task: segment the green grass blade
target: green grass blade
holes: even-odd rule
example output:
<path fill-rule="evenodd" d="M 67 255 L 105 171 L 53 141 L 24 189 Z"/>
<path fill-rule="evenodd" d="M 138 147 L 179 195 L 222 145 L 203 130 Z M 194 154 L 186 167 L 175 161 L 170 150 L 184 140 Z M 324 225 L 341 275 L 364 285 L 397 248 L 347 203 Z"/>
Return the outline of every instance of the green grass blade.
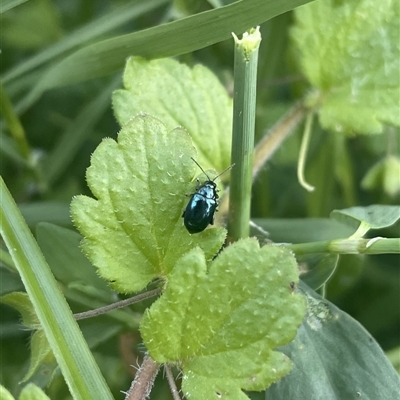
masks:
<path fill-rule="evenodd" d="M 15 142 L 11 137 L 7 135 L 3 132 L 0 132 L 0 140 L 1 146 L 0 151 L 1 157 L 4 157 L 3 161 L 7 158 L 11 160 L 15 163 L 19 165 L 25 166 L 27 167 L 28 165 L 27 160 L 21 156 L 20 152 L 19 152 Z"/>
<path fill-rule="evenodd" d="M 26 138 L 25 131 L 8 95 L 4 89 L 2 84 L 0 81 L 0 98 L 2 106 L 0 112 L 4 119 L 7 124 L 8 129 L 10 133 L 18 147 L 20 155 L 26 160 L 29 161 L 31 150 L 28 142 Z"/>
<path fill-rule="evenodd" d="M 232 30 L 239 35 L 253 26 L 256 26 L 278 15 L 311 1 L 309 0 L 288 0 L 283 2 L 274 0 L 243 0 L 224 7 L 204 12 L 169 23 L 129 34 L 116 37 L 84 47 L 63 60 L 52 68 L 35 89 L 37 93 L 54 87 L 58 87 L 106 75 L 122 67 L 127 57 L 131 55 L 138 55 L 150 58 L 159 58 L 179 55 L 200 49 L 230 38 Z"/>
<path fill-rule="evenodd" d="M 3 78 L 5 83 L 22 75 L 43 64 L 53 60 L 56 57 L 72 49 L 109 32 L 114 29 L 140 16 L 145 13 L 166 3 L 169 0 L 137 0 L 114 10 L 92 21 L 86 25 L 78 29 L 67 36 L 60 41 L 36 54 L 29 59 L 22 62 L 6 73 Z"/>
<path fill-rule="evenodd" d="M 1 14 L 19 5 L 24 3 L 29 0 L 2 0 L 2 2 L 0 6 L 0 14 Z"/>
<path fill-rule="evenodd" d="M 109 399 L 113 398 L 99 370 L 65 299 L 60 291 L 56 282 L 46 261 L 16 205 L 2 178 L 0 178 L 0 191 L 1 205 L 0 214 L 1 226 L 0 233 L 8 248 L 16 266 L 48 340 L 72 395 L 76 399 Z"/>
<path fill-rule="evenodd" d="M 80 149 L 82 144 L 92 132 L 94 126 L 98 120 L 106 110 L 106 108 L 111 106 L 111 94 L 120 84 L 120 76 L 112 80 L 110 84 L 99 93 L 90 103 L 85 106 L 70 126 L 66 130 L 57 145 L 46 160 L 44 161 L 43 172 L 49 183 L 55 182 L 65 170 L 71 162 L 76 154 Z"/>

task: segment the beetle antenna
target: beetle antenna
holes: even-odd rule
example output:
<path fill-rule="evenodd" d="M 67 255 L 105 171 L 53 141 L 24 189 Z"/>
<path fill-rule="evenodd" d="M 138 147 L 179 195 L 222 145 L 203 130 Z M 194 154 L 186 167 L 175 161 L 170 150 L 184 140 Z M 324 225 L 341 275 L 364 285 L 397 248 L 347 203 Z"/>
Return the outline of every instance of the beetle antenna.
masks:
<path fill-rule="evenodd" d="M 228 167 L 219 174 L 213 179 L 211 180 L 207 173 L 204 170 L 196 160 L 192 157 L 191 158 L 197 165 L 201 170 L 207 177 L 209 181 L 213 181 L 213 182 L 219 177 L 229 170 L 235 165 L 234 163 Z"/>
<path fill-rule="evenodd" d="M 235 164 L 234 162 L 233 164 L 228 167 L 215 177 L 213 180 L 214 181 L 219 177 L 229 170 L 233 168 Z"/>
<path fill-rule="evenodd" d="M 192 156 L 191 158 L 197 165 L 201 170 L 207 177 L 209 181 L 211 181 L 210 177 L 208 175 L 204 170 L 199 164 Z"/>

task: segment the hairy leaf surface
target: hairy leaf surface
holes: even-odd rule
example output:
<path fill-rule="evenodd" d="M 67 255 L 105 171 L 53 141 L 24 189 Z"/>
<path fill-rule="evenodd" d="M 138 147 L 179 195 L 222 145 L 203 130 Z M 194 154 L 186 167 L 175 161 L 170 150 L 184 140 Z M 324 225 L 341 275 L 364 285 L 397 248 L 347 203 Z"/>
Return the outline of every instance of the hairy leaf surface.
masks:
<path fill-rule="evenodd" d="M 189 136 L 184 129 L 178 128 L 168 132 L 164 124 L 154 117 L 143 115 L 133 119 L 120 130 L 117 142 L 108 138 L 101 143 L 92 155 L 91 164 L 87 171 L 87 182 L 96 199 L 78 195 L 71 204 L 71 211 L 74 222 L 84 237 L 82 247 L 87 256 L 98 269 L 101 276 L 112 283 L 112 287 L 117 291 L 128 293 L 142 290 L 154 277 L 166 277 L 183 254 L 196 245 L 204 249 L 207 259 L 211 259 L 222 245 L 225 238 L 225 231 L 221 228 L 209 229 L 195 235 L 190 235 L 183 226 L 182 213 L 188 200 L 185 194 L 193 192 L 196 185 L 192 180 L 197 168 L 190 157 L 195 157 L 195 152 Z"/>
<path fill-rule="evenodd" d="M 286 249 L 270 246 L 260 247 L 255 239 L 244 239 L 229 246 L 212 263 L 208 271 L 204 255 L 200 249 L 194 249 L 179 260 L 177 266 L 169 277 L 167 288 L 161 298 L 155 302 L 145 315 L 141 327 L 142 336 L 151 356 L 158 362 L 179 362 L 183 371 L 182 387 L 186 397 L 192 399 L 207 399 L 218 398 L 218 393 L 225 399 L 248 399 L 241 390 L 262 390 L 287 373 L 291 367 L 291 361 L 273 349 L 286 343 L 293 339 L 304 314 L 305 306 L 302 296 L 292 291 L 298 279 L 297 265 L 293 257 Z"/>
<path fill-rule="evenodd" d="M 218 172 L 224 169 L 230 164 L 232 119 L 232 101 L 229 97 L 226 90 L 210 70 L 200 65 L 191 68 L 172 59 L 165 59 L 150 61 L 135 57 L 128 60 L 124 74 L 124 89 L 118 90 L 113 94 L 113 104 L 116 116 L 121 126 L 125 124 L 134 116 L 140 112 L 148 113 L 155 116 L 164 122 L 169 130 L 181 125 L 187 130 L 195 144 L 198 153 L 197 160 L 203 168 L 215 168 Z"/>
<path fill-rule="evenodd" d="M 312 85 L 320 91 L 317 100 L 309 98 L 310 102 L 317 102 L 321 104 L 319 112 L 321 123 L 323 127 L 348 133 L 381 133 L 384 123 L 400 126 L 399 100 L 400 82 L 399 68 L 400 56 L 399 34 L 400 24 L 399 2 L 392 0 L 353 0 L 347 1 L 326 0 L 313 2 L 296 10 L 296 25 L 291 33 L 298 52 L 301 69 Z"/>

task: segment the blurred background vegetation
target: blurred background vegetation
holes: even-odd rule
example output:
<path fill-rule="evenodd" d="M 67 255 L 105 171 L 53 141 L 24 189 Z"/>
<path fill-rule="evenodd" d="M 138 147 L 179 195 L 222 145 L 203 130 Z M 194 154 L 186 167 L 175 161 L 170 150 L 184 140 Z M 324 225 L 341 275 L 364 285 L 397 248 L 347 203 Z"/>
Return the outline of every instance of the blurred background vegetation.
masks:
<path fill-rule="evenodd" d="M 81 193 L 90 195 L 85 180 L 85 170 L 89 165 L 91 153 L 104 137 L 116 138 L 119 129 L 111 108 L 111 92 L 121 86 L 122 68 L 111 75 L 48 90 L 40 95 L 32 95 L 36 84 L 56 62 L 85 45 L 111 37 L 144 29 L 231 2 L 214 1 L 123 0 L 105 1 L 85 0 L 40 0 L 22 1 L 14 0 L 3 4 L 19 5 L 1 13 L 1 47 L 2 109 L 7 96 L 19 117 L 29 148 L 25 148 L 10 133 L 10 128 L 2 118 L 0 137 L 0 172 L 34 234 L 39 222 L 51 222 L 74 230 L 69 215 L 69 204 L 73 196 Z M 303 219 L 301 227 L 294 235 L 299 244 L 311 236 L 318 237 L 313 218 L 327 218 L 332 210 L 358 205 L 383 204 L 400 204 L 399 188 L 387 184 L 388 174 L 393 174 L 387 158 L 389 149 L 392 156 L 399 157 L 399 130 L 388 126 L 381 135 L 348 137 L 321 129 L 315 123 L 306 165 L 306 179 L 317 188 L 314 193 L 307 193 L 297 182 L 296 171 L 301 135 L 300 129 L 288 139 L 264 168 L 254 184 L 251 215 L 255 218 Z M 378 341 L 386 352 L 395 349 L 391 359 L 400 366 L 400 259 L 398 255 L 367 256 L 348 256 L 341 257 L 336 273 L 327 286 L 326 297 L 359 321 Z M 261 138 L 268 130 L 309 88 L 296 63 L 289 34 L 293 18 L 292 13 L 285 13 L 261 25 L 262 39 L 259 58 L 258 99 L 256 127 L 257 140 Z M 19 312 L 0 304 L 0 382 L 16 394 L 21 380 L 28 368 L 30 333 L 22 328 Z M 121 325 L 92 346 L 99 364 L 116 397 L 120 398 L 119 390 L 126 389 L 132 377 L 130 366 L 140 352 L 140 337 Z M 231 94 L 233 70 L 233 40 L 228 40 L 179 57 L 179 61 L 192 65 L 200 63 L 212 69 Z M 0 270 L 0 287 L 2 295 L 24 288 L 20 280 L 3 259 Z M 67 398 L 67 390 L 62 378 L 57 374 L 49 391 L 51 398 Z M 270 234 L 284 242 L 291 233 L 290 223 Z M 170 398 L 160 378 L 152 399 Z M 400 228 L 399 224 L 379 232 L 380 236 L 399 237 Z M 38 384 L 47 380 L 52 368 L 39 371 L 34 378 Z M 96 325 L 91 321 L 92 338 L 96 337 Z M 143 304 L 132 308 L 138 313 L 145 308 Z M 82 311 L 72 303 L 73 312 Z"/>

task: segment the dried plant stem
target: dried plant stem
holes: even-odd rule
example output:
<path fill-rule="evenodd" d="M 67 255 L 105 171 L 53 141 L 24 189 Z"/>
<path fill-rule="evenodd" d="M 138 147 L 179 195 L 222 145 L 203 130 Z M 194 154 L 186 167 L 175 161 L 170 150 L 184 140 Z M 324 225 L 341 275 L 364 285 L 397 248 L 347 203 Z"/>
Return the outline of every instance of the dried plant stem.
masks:
<path fill-rule="evenodd" d="M 94 317 L 101 315 L 110 311 L 125 307 L 132 304 L 139 302 L 157 295 L 161 293 L 162 289 L 158 288 L 153 290 L 152 290 L 124 300 L 113 303 L 109 305 L 92 310 L 86 312 L 78 313 L 74 314 L 75 319 L 78 320 Z"/>
<path fill-rule="evenodd" d="M 134 380 L 131 385 L 131 386 L 126 394 L 125 400 L 146 400 L 149 396 L 160 366 L 158 363 L 157 363 L 147 354 L 144 358 L 141 366 L 136 375 Z"/>
<path fill-rule="evenodd" d="M 282 143 L 287 139 L 309 111 L 302 101 L 301 101 L 292 108 L 268 131 L 260 142 L 256 145 L 254 156 L 254 161 L 252 173 L 252 179 L 254 180 L 263 166 L 272 156 Z M 219 213 L 217 213 L 217 224 L 223 221 L 228 212 L 229 198 L 229 188 L 227 188 L 219 204 Z"/>
<path fill-rule="evenodd" d="M 271 158 L 274 153 L 279 147 L 290 135 L 293 131 L 303 119 L 308 111 L 302 101 L 301 101 L 292 108 L 272 127 L 258 144 L 255 149 L 253 173 L 253 179 L 256 177 L 267 160 Z"/>
<path fill-rule="evenodd" d="M 164 366 L 164 367 L 167 379 L 170 387 L 173 400 L 181 400 L 180 395 L 179 397 L 179 392 L 176 385 L 174 377 L 170 368 L 166 363 Z"/>

